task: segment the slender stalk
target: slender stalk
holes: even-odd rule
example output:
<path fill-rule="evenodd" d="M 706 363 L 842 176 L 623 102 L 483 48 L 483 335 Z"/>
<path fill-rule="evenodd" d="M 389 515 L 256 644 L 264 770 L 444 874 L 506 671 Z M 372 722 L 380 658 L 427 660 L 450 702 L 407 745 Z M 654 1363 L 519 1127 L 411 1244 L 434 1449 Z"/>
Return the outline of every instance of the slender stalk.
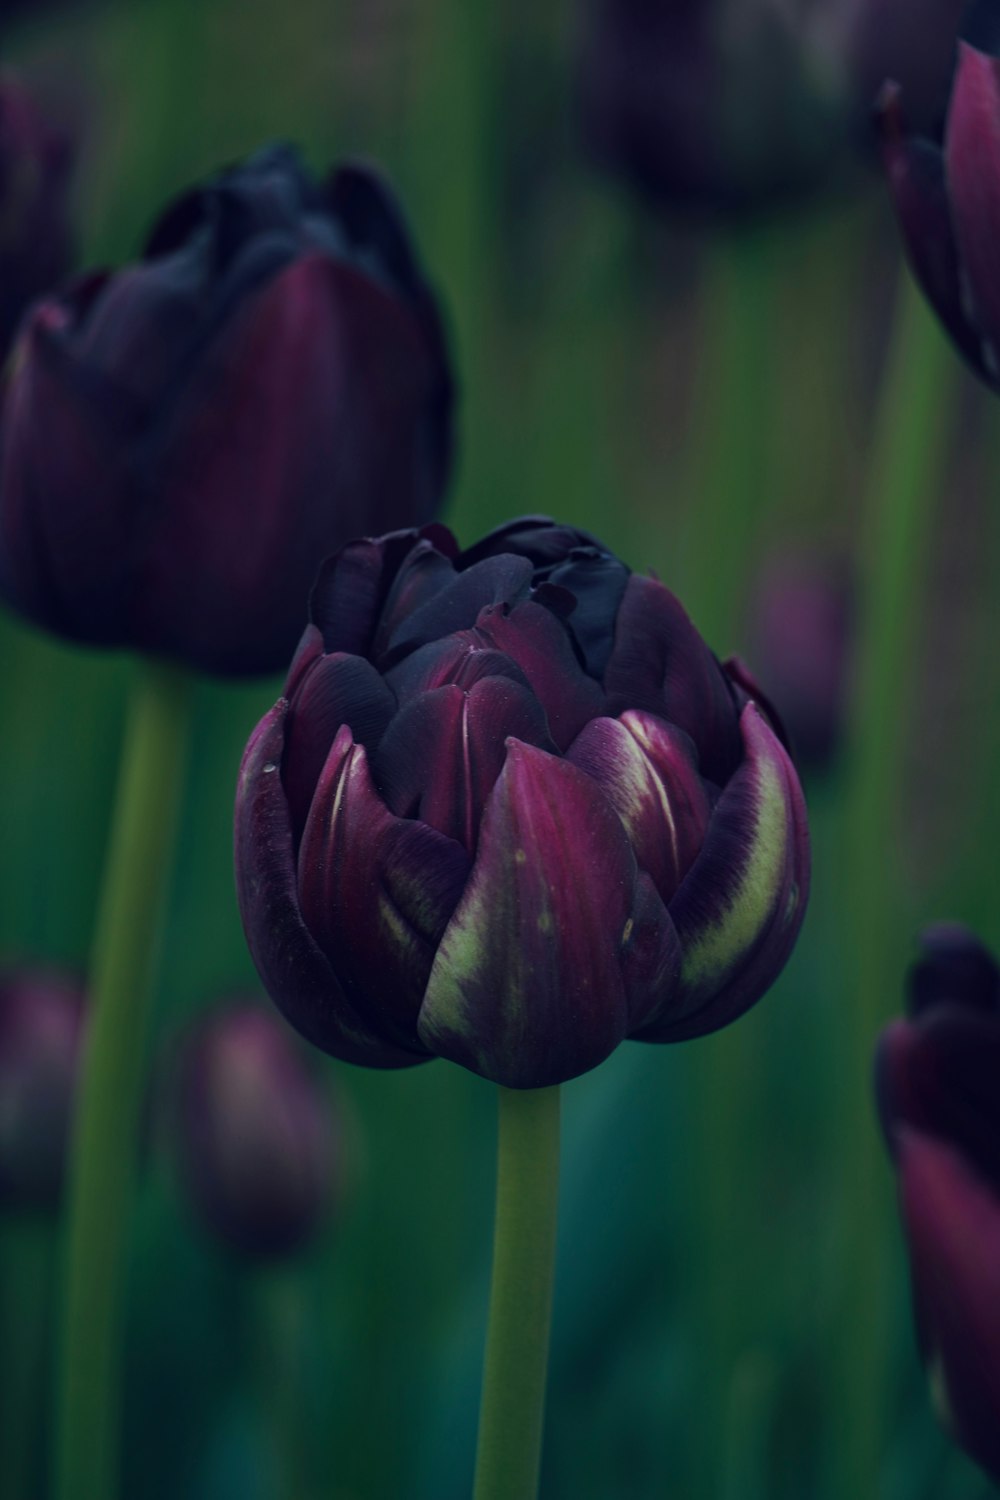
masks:
<path fill-rule="evenodd" d="M 143 1091 L 143 1053 L 162 911 L 168 887 L 185 764 L 190 714 L 190 683 L 179 671 L 143 661 L 134 684 L 92 958 L 89 1024 L 70 1159 L 67 1247 L 56 1406 L 54 1494 L 57 1500 L 114 1500 L 118 1487 L 118 1432 L 124 1299 L 128 1257 L 128 1229 L 134 1192 Z"/>
<path fill-rule="evenodd" d="M 878 1494 L 886 1399 L 888 1351 L 886 1257 L 893 1201 L 870 1098 L 871 1057 L 880 1025 L 898 1009 L 905 948 L 896 849 L 901 762 L 908 730 L 918 629 L 926 590 L 934 505 L 941 487 L 956 390 L 952 354 L 908 275 L 899 287 L 893 336 L 878 419 L 867 500 L 863 590 L 844 812 L 845 979 L 841 1020 L 844 1044 L 837 1139 L 842 1153 L 837 1230 L 843 1237 L 840 1260 L 843 1272 L 834 1338 L 832 1496 Z"/>
<path fill-rule="evenodd" d="M 537 1494 L 554 1274 L 559 1156 L 559 1087 L 531 1090 L 499 1088 L 498 1168 L 493 1273 L 480 1418 L 474 1500 L 530 1500 Z"/>

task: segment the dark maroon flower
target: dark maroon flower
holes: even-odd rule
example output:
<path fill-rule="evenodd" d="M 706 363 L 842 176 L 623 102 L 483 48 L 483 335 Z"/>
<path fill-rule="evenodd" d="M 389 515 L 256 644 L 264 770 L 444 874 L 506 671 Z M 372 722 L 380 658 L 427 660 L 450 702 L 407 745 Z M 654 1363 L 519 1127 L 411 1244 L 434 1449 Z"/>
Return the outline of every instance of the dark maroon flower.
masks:
<path fill-rule="evenodd" d="M 339 1128 L 321 1084 L 294 1036 L 280 1020 L 251 1001 L 233 1001 L 193 1026 L 176 1053 L 170 1089 L 172 1140 L 180 1184 L 203 1225 L 227 1246 L 252 1257 L 275 1258 L 301 1250 L 329 1218 L 341 1183 Z"/>
<path fill-rule="evenodd" d="M 747 643 L 750 655 L 781 708 L 781 716 L 800 764 L 820 769 L 829 761 L 840 741 L 845 705 L 851 614 L 850 591 L 844 570 L 815 555 L 788 552 L 772 556 L 755 580 L 748 615 Z"/>
<path fill-rule="evenodd" d="M 258 726 L 244 755 L 236 806 L 236 876 L 245 931 L 264 984 L 295 1026 L 323 1049 L 350 1061 L 399 1068 L 439 1054 L 506 1085 L 532 1088 L 568 1079 L 596 1065 L 627 1036 L 669 1042 L 710 1032 L 734 1019 L 765 993 L 790 953 L 804 913 L 809 875 L 806 811 L 787 752 L 745 685 L 717 664 L 675 597 L 655 579 L 636 575 L 590 536 L 539 517 L 510 522 L 464 553 L 442 526 L 350 543 L 325 564 L 312 598 L 311 617 L 280 701 Z"/>
<path fill-rule="evenodd" d="M 451 388 L 438 313 L 414 260 L 399 211 L 379 178 L 361 167 L 342 168 L 322 187 L 307 176 L 291 149 L 273 147 L 174 203 L 152 231 L 143 260 L 116 273 L 92 274 L 36 308 L 23 329 L 6 391 L 0 469 L 0 586 L 12 604 L 41 625 L 81 642 L 137 648 L 216 673 L 258 673 L 278 669 L 293 650 L 319 559 L 351 535 L 426 520 L 440 502 L 449 464 Z"/>
<path fill-rule="evenodd" d="M 870 132 L 869 115 L 878 88 L 887 75 L 902 79 L 925 120 L 932 120 L 946 95 L 963 0 L 742 0 L 589 0 L 583 32 L 581 83 L 583 130 L 593 158 L 656 201 L 715 214 L 743 214 L 830 187 Z"/>
<path fill-rule="evenodd" d="M 917 1331 L 938 1412 L 959 1444 L 996 1480 L 1000 1481 L 1000 1058 L 1000 971 L 989 952 L 965 929 L 951 925 L 932 928 L 924 938 L 924 952 L 911 977 L 910 1020 L 894 1022 L 882 1035 L 876 1061 L 876 1081 L 880 1113 L 898 1174 L 901 1209 L 908 1240 Z"/>
<path fill-rule="evenodd" d="M 0 1209 L 52 1211 L 58 1206 L 62 1186 L 82 1030 L 83 998 L 81 987 L 73 980 L 46 970 L 14 970 L 0 976 Z"/>
<path fill-rule="evenodd" d="M 5 357 L 23 313 L 32 301 L 52 288 L 73 266 L 74 242 L 69 205 L 71 155 L 68 143 L 42 116 L 25 90 L 7 74 L 0 76 L 0 363 Z"/>
<path fill-rule="evenodd" d="M 1000 229 L 1000 57 L 1000 6 L 980 7 L 958 52 L 946 122 L 941 139 L 914 133 L 909 126 L 906 90 L 893 83 L 886 86 L 881 101 L 883 156 L 908 258 L 915 275 L 956 346 L 985 382 L 1000 389 L 1000 279 L 995 256 L 996 235 Z"/>

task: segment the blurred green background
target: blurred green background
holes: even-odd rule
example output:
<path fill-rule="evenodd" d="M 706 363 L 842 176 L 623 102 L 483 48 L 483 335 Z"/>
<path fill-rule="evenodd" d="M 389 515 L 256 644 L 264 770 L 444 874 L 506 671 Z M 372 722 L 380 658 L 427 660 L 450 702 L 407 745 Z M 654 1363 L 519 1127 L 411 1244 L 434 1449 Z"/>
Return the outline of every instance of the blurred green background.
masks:
<path fill-rule="evenodd" d="M 585 166 L 574 139 L 574 6 L 511 0 L 501 8 L 444 0 L 131 0 L 26 19 L 10 32 L 6 58 L 55 98 L 83 137 L 77 200 L 87 265 L 132 256 L 152 215 L 176 190 L 273 136 L 298 141 L 317 170 L 348 153 L 380 161 L 402 195 L 421 254 L 445 307 L 460 386 L 460 453 L 446 517 L 465 542 L 509 515 L 539 509 L 593 529 L 637 568 L 652 567 L 687 600 L 720 655 L 742 647 L 747 584 L 779 543 L 857 557 L 878 387 L 901 260 L 880 181 L 862 174 L 855 191 L 756 227 L 740 246 L 647 216 Z M 840 1433 L 830 1370 L 857 1335 L 840 1273 L 846 1214 L 843 1099 L 853 1097 L 842 1045 L 850 873 L 841 860 L 844 766 L 807 781 L 815 852 L 815 893 L 798 950 L 771 996 L 730 1032 L 676 1049 L 627 1044 L 599 1070 L 566 1086 L 557 1288 L 542 1494 L 549 1499 L 663 1496 L 829 1500 Z M 124 1495 L 149 1500 L 374 1500 L 467 1495 L 473 1458 L 492 1226 L 494 1098 L 489 1084 L 440 1062 L 397 1075 L 364 1072 L 322 1060 L 330 1089 L 345 1102 L 353 1151 L 352 1185 L 337 1224 L 303 1263 L 268 1274 L 241 1266 L 205 1239 L 180 1206 L 154 1123 L 150 1131 L 132 1257 Z M 908 936 L 933 917 L 961 918 L 1000 942 L 994 855 L 1000 841 L 1000 654 L 996 650 L 1000 517 L 992 490 L 1000 453 L 994 408 L 954 360 L 951 456 L 939 489 L 932 571 L 907 659 L 916 676 L 898 772 L 898 807 L 885 890 L 885 921 L 901 936 L 885 1017 L 899 1010 Z M 5 757 L 0 786 L 0 959 L 86 964 L 131 663 L 60 647 L 6 616 L 0 622 Z M 154 1058 L 187 1017 L 256 981 L 240 930 L 231 874 L 231 809 L 236 765 L 249 730 L 279 692 L 277 684 L 200 685 L 189 787 L 157 1001 Z M 915 1351 L 890 1169 L 882 1164 L 883 1214 L 860 1227 L 884 1262 L 888 1357 L 880 1498 L 977 1500 L 989 1487 L 936 1429 Z M 48 1380 L 42 1369 L 52 1258 L 44 1227 L 0 1224 L 0 1410 L 30 1410 L 22 1431 L 43 1470 Z M 713 328 L 727 285 L 746 318 L 753 359 L 735 371 Z M 725 533 L 699 526 L 713 484 L 739 488 L 741 522 Z M 706 550 L 727 584 L 726 609 L 697 597 Z"/>

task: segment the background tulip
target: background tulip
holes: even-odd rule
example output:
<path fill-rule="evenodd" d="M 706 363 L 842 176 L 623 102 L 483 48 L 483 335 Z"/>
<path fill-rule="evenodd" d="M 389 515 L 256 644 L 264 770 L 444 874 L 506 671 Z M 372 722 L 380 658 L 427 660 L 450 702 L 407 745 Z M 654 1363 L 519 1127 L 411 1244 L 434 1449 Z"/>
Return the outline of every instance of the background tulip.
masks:
<path fill-rule="evenodd" d="M 898 1174 L 901 1208 L 908 1241 L 918 1335 L 938 1411 L 955 1438 L 994 1479 L 1000 1482 L 1000 1095 L 1000 971 L 992 957 L 966 929 L 951 925 L 932 928 L 924 938 L 924 953 L 911 974 L 911 1020 L 893 1023 L 882 1036 L 875 1069 L 880 1111 Z"/>
<path fill-rule="evenodd" d="M 287 1026 L 255 1004 L 240 999 L 199 1021 L 181 1043 L 170 1072 L 171 1138 L 180 1184 L 202 1224 L 223 1244 L 255 1258 L 283 1257 L 306 1246 L 328 1218 L 340 1185 L 341 1164 L 337 1125 L 320 1081 Z"/>
<path fill-rule="evenodd" d="M 63 1182 L 69 1125 L 81 1042 L 83 998 L 80 986 L 70 978 L 42 970 L 18 969 L 0 976 L 0 1210 L 56 1210 Z"/>
<path fill-rule="evenodd" d="M 260 673 L 279 668 L 293 648 L 319 558 L 350 535 L 425 520 L 439 504 L 449 464 L 451 389 L 438 313 L 414 259 L 398 209 L 377 175 L 360 167 L 341 168 L 321 187 L 308 176 L 291 149 L 268 149 L 172 204 L 149 235 L 143 260 L 118 272 L 91 274 L 37 307 L 24 327 L 5 393 L 0 468 L 0 589 L 30 619 L 73 640 L 136 649 L 216 673 Z"/>
<path fill-rule="evenodd" d="M 236 806 L 237 880 L 246 935 L 265 986 L 295 1025 L 322 1048 L 351 1061 L 398 1068 L 439 1053 L 509 1087 L 558 1083 L 596 1065 L 628 1035 L 664 1042 L 704 1034 L 734 1019 L 765 992 L 791 951 L 804 912 L 809 872 L 804 806 L 792 763 L 763 712 L 709 652 L 674 596 L 656 580 L 636 575 L 591 537 L 541 517 L 509 523 L 463 553 L 443 527 L 350 543 L 326 563 L 313 596 L 311 617 L 280 701 L 255 730 L 243 761 Z"/>

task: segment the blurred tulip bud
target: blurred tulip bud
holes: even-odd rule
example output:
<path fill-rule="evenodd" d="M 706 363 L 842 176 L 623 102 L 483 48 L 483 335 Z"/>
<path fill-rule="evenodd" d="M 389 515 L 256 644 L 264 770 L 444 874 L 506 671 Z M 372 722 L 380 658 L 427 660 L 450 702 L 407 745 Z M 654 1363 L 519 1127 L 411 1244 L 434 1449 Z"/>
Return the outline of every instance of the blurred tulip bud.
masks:
<path fill-rule="evenodd" d="M 60 281 L 72 267 L 74 249 L 69 206 L 70 153 L 68 143 L 43 119 L 25 90 L 7 74 L 0 76 L 0 360 L 5 357 L 18 324 L 29 304 Z"/>
<path fill-rule="evenodd" d="M 843 571 L 816 555 L 784 553 L 771 557 L 755 581 L 749 606 L 747 640 L 749 653 L 781 710 L 781 716 L 799 761 L 808 768 L 820 769 L 831 760 L 840 740 L 843 723 L 850 638 L 850 591 Z"/>
<path fill-rule="evenodd" d="M 1000 1482 L 1000 1089 L 1000 971 L 992 957 L 966 929 L 949 925 L 930 929 L 911 979 L 910 1020 L 893 1023 L 882 1035 L 876 1060 L 876 1083 L 880 1114 L 898 1174 L 902 1216 L 908 1240 L 917 1335 L 938 1413 L 960 1445 L 996 1480 Z"/>
<path fill-rule="evenodd" d="M 82 1032 L 83 996 L 80 986 L 70 979 L 46 971 L 16 970 L 0 975 L 0 1210 L 55 1211 L 61 1194 Z"/>
<path fill-rule="evenodd" d="M 302 1249 L 319 1232 L 334 1207 L 340 1185 L 340 1142 L 336 1120 L 321 1084 L 290 1030 L 279 1020 L 252 1002 L 234 1002 L 196 1024 L 182 1043 L 175 1060 L 171 1091 L 172 1140 L 180 1184 L 202 1224 L 225 1245 L 254 1258 L 278 1258 Z"/>
<path fill-rule="evenodd" d="M 996 227 L 1000 221 L 1000 57 L 1000 6 L 976 8 L 958 52 L 946 121 L 940 139 L 913 132 L 906 89 L 895 82 L 885 85 L 880 104 L 883 156 L 908 258 L 914 274 L 959 351 L 988 385 L 1000 390 L 1000 275 L 995 256 Z"/>
<path fill-rule="evenodd" d="M 724 215 L 752 213 L 793 196 L 814 194 L 831 186 L 869 130 L 868 120 L 876 92 L 887 75 L 902 79 L 929 118 L 945 98 L 963 0 L 676 0 L 590 0 L 582 58 L 582 110 L 586 140 L 594 158 L 651 197 L 677 207 Z"/>
<path fill-rule="evenodd" d="M 36 307 L 22 330 L 6 392 L 0 476 L 0 586 L 11 603 L 38 624 L 77 641 L 138 649 L 219 674 L 254 674 L 278 669 L 294 648 L 319 559 L 352 535 L 425 520 L 441 502 L 450 456 L 451 388 L 439 316 L 414 259 L 398 209 L 381 181 L 365 168 L 342 167 L 322 187 L 309 178 L 290 148 L 270 148 L 174 203 L 152 231 L 143 261 L 115 273 L 92 274 Z"/>
<path fill-rule="evenodd" d="M 243 760 L 236 805 L 236 878 L 247 940 L 267 989 L 295 1026 L 320 1047 L 345 1060 L 397 1068 L 440 1054 L 508 1087 L 556 1084 L 594 1067 L 627 1036 L 671 1042 L 713 1031 L 739 1016 L 769 988 L 791 952 L 805 909 L 809 872 L 805 810 L 794 768 L 765 714 L 706 647 L 676 598 L 654 578 L 636 575 L 590 536 L 538 516 L 511 521 L 464 553 L 443 526 L 350 543 L 325 563 L 312 598 L 311 617 L 279 702 L 256 729 Z"/>

